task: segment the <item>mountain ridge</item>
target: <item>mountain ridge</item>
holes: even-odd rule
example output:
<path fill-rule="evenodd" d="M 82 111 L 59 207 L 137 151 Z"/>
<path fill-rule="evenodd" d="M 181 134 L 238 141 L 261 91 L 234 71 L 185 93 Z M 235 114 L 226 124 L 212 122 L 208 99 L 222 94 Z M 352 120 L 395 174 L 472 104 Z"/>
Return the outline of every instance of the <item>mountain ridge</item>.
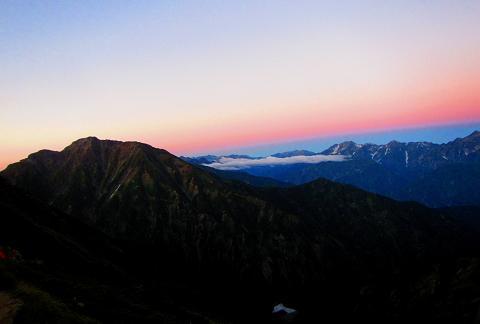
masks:
<path fill-rule="evenodd" d="M 44 199 L 49 204 L 98 229 L 127 248 L 134 257 L 131 262 L 139 268 L 149 269 L 142 274 L 152 280 L 152 287 L 156 287 L 155 278 L 162 277 L 184 281 L 209 295 L 212 303 L 221 303 L 215 296 L 228 296 L 248 305 L 269 317 L 272 300 L 287 299 L 308 317 L 314 315 L 320 301 L 326 318 L 354 317 L 357 303 L 367 301 L 358 296 L 358 290 L 366 286 L 373 290 L 376 304 L 381 300 L 396 308 L 391 296 L 392 291 L 407 288 L 396 284 L 397 280 L 416 281 L 438 261 L 455 257 L 464 244 L 458 233 L 459 229 L 450 218 L 418 204 L 401 203 L 348 186 L 321 179 L 301 186 L 289 188 L 269 187 L 259 188 L 238 182 L 229 182 L 203 169 L 187 163 L 164 150 L 132 142 L 104 141 L 92 138 L 75 142 L 60 152 L 52 154 L 36 153 L 0 173 L 14 184 Z M 376 313 L 366 312 L 363 318 L 389 318 L 394 313 L 382 312 Z M 405 291 L 405 303 L 413 298 L 411 292 Z M 229 312 L 236 312 L 234 302 Z M 227 312 L 230 306 L 221 304 Z M 255 296 L 249 295 L 249 291 L 255 291 Z"/>
<path fill-rule="evenodd" d="M 346 157 L 333 163 L 326 159 L 317 163 L 304 163 L 292 161 L 287 164 L 269 165 L 265 158 L 265 165 L 260 166 L 239 164 L 238 169 L 256 176 L 266 177 L 296 185 L 308 182 L 321 177 L 347 184 L 351 184 L 368 191 L 385 195 L 398 200 L 414 200 L 428 205 L 432 207 L 442 207 L 479 204 L 480 199 L 474 190 L 465 193 L 464 187 L 474 188 L 480 185 L 480 177 L 475 170 L 480 163 L 480 131 L 475 131 L 463 138 L 458 138 L 443 144 L 436 144 L 428 142 L 405 142 L 391 141 L 386 144 L 358 144 L 352 141 L 348 141 L 333 145 L 317 155 Z M 199 161 L 192 158 L 188 161 L 195 164 L 222 166 L 221 158 L 216 158 L 216 165 L 209 162 Z M 435 192 L 439 175 L 446 180 L 437 188 L 453 194 L 450 195 Z M 455 176 L 464 179 L 464 184 L 455 180 Z M 449 187 L 448 181 L 454 184 Z"/>

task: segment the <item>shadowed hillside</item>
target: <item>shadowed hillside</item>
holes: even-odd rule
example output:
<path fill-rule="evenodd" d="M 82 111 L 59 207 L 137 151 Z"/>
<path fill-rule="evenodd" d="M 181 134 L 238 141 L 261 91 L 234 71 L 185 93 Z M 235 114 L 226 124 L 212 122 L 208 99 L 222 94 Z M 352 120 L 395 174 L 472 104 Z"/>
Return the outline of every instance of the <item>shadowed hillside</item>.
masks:
<path fill-rule="evenodd" d="M 449 286 L 455 273 L 458 257 L 474 255 L 465 246 L 470 236 L 448 218 L 435 211 L 414 203 L 401 203 L 347 186 L 323 180 L 292 188 L 256 188 L 236 182 L 225 181 L 162 150 L 136 142 L 101 141 L 95 138 L 77 140 L 61 152 L 41 151 L 7 168 L 2 174 L 12 183 L 45 200 L 51 205 L 100 230 L 123 249 L 131 262 L 125 269 L 147 281 L 146 295 L 154 299 L 157 291 L 175 283 L 175 303 L 190 305 L 207 312 L 246 322 L 251 315 L 268 322 L 272 305 L 279 301 L 286 301 L 300 310 L 299 321 L 311 322 L 320 305 L 324 320 L 346 320 L 353 318 L 395 322 L 415 318 L 434 318 L 437 310 L 448 319 L 464 315 L 471 319 L 473 309 L 440 309 L 450 296 L 446 291 L 424 291 L 416 287 L 432 276 L 442 285 Z M 238 302 L 250 310 L 236 315 Z M 414 298 L 424 299 L 425 307 L 415 307 Z M 183 296 L 178 289 L 182 284 L 187 287 Z"/>

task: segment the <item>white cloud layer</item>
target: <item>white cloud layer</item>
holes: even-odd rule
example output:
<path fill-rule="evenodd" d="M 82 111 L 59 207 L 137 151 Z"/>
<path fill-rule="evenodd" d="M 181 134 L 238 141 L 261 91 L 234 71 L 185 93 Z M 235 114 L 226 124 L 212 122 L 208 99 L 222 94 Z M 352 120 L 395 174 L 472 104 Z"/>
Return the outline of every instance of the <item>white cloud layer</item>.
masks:
<path fill-rule="evenodd" d="M 286 165 L 304 163 L 312 164 L 329 161 L 338 162 L 342 162 L 350 157 L 343 155 L 314 155 L 312 156 L 295 156 L 283 158 L 279 158 L 270 156 L 262 158 L 256 159 L 235 158 L 221 157 L 218 162 L 204 165 L 217 169 L 224 170 L 239 170 L 251 167 L 260 166 Z"/>

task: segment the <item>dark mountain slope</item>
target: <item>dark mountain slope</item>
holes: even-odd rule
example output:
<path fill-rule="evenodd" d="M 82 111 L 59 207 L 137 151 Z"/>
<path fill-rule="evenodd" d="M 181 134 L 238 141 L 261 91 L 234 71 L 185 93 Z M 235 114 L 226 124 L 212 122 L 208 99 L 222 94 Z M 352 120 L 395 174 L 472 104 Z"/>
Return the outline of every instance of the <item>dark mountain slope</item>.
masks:
<path fill-rule="evenodd" d="M 308 236 L 318 238 L 304 248 L 314 254 L 320 262 L 312 268 L 303 270 L 306 274 L 310 270 L 328 274 L 320 286 L 307 291 L 293 292 L 305 304 L 313 308 L 324 302 L 337 312 L 350 302 L 358 307 L 356 316 L 370 318 L 373 310 L 374 318 L 388 318 L 392 322 L 411 322 L 418 323 L 434 320 L 443 323 L 459 320 L 457 311 L 466 315 L 461 321 L 470 323 L 472 314 L 477 312 L 480 305 L 474 301 L 480 293 L 479 261 L 474 256 L 478 256 L 480 245 L 475 233 L 454 222 L 454 218 L 469 226 L 464 217 L 459 218 L 459 213 L 448 212 L 452 219 L 416 203 L 400 203 L 381 196 L 376 196 L 348 186 L 332 185 L 329 181 L 321 179 L 304 185 L 282 189 L 272 189 L 266 192 L 267 197 L 274 199 L 281 208 L 290 212 L 303 214 L 306 218 Z M 398 211 L 393 218 L 388 211 L 392 208 Z M 328 291 L 327 295 L 318 294 L 319 289 Z M 391 318 L 391 313 L 397 313 L 398 317 Z M 457 305 L 456 311 L 450 308 L 453 304 Z M 310 299 L 315 293 L 319 299 Z M 331 242 L 335 248 L 328 247 Z M 333 213 L 336 217 L 327 217 Z"/>
<path fill-rule="evenodd" d="M 402 189 L 395 197 L 402 200 L 415 200 L 430 206 L 436 207 L 453 206 L 465 206 L 480 205 L 480 163 L 456 163 L 454 164 L 446 165 L 432 171 L 424 174 L 407 186 Z"/>
<path fill-rule="evenodd" d="M 132 257 L 132 261 L 147 279 L 152 290 L 161 289 L 166 277 L 170 281 L 179 281 L 202 292 L 203 307 L 221 309 L 231 316 L 237 312 L 236 304 L 240 302 L 260 317 L 269 318 L 271 304 L 276 300 L 288 300 L 305 314 L 314 314 L 320 305 L 324 319 L 344 319 L 360 317 L 366 319 L 393 320 L 431 311 L 432 305 L 425 309 L 405 310 L 390 297 L 395 290 L 402 292 L 401 302 L 407 303 L 419 293 L 411 285 L 432 272 L 435 266 L 467 252 L 460 239 L 459 230 L 450 220 L 431 210 L 416 204 L 403 204 L 347 186 L 324 180 L 293 188 L 256 188 L 236 182 L 225 181 L 166 152 L 141 143 L 108 141 L 86 138 L 75 142 L 61 152 L 39 152 L 20 162 L 9 166 L 2 174 L 15 184 L 44 198 L 51 204 L 94 226 L 118 241 Z M 370 302 L 358 294 L 364 288 L 370 290 Z M 372 312 L 369 307 L 384 311 Z"/>
<path fill-rule="evenodd" d="M 56 156 L 52 159 L 44 157 L 45 152 L 31 155 L 28 159 L 8 167 L 2 174 L 15 184 L 47 198 L 50 203 L 61 209 L 83 218 L 116 238 L 140 239 L 169 242 L 177 238 L 170 236 L 169 231 L 178 232 L 185 223 L 200 225 L 198 217 L 200 213 L 206 215 L 200 218 L 213 218 L 209 221 L 217 223 L 221 217 L 230 216 L 233 222 L 251 226 L 258 226 L 265 214 L 271 213 L 275 217 L 265 219 L 266 224 L 274 227 L 288 219 L 290 224 L 298 223 L 303 215 L 287 213 L 277 208 L 277 201 L 266 202 L 259 197 L 253 188 L 240 186 L 231 186 L 214 176 L 177 158 L 163 150 L 156 149 L 145 144 L 128 142 L 103 141 L 93 138 L 88 138 L 77 141 L 60 153 L 49 152 L 47 157 Z M 345 212 L 352 209 L 343 199 L 332 194 L 325 197 L 325 201 L 338 205 L 338 209 Z M 353 189 L 329 182 L 320 182 L 313 188 L 349 188 L 344 190 L 357 192 Z M 396 203 L 391 202 L 391 206 L 385 205 L 392 217 L 398 217 L 399 212 Z M 356 204 L 365 205 L 367 200 L 363 197 L 353 200 Z M 338 210 L 329 210 L 328 216 L 333 217 Z M 37 183 L 43 183 L 42 192 L 38 191 Z M 370 195 L 374 201 L 378 200 L 375 195 Z M 165 234 L 165 227 L 169 229 Z"/>
<path fill-rule="evenodd" d="M 197 166 L 203 169 L 212 174 L 216 175 L 220 178 L 224 180 L 229 180 L 242 182 L 252 186 L 259 187 L 284 187 L 291 186 L 291 184 L 284 182 L 279 181 L 272 178 L 267 177 L 255 176 L 245 172 L 238 171 L 220 170 L 216 169 L 206 166 Z"/>
<path fill-rule="evenodd" d="M 287 183 L 296 184 L 302 184 L 313 181 L 320 178 L 328 179 L 333 181 L 357 186 L 361 184 L 363 189 L 372 192 L 377 192 L 391 195 L 397 192 L 394 186 L 402 187 L 406 184 L 406 180 L 402 177 L 392 172 L 380 165 L 372 161 L 364 160 L 350 160 L 343 162 L 325 162 L 314 164 L 302 164 L 287 166 L 279 168 L 271 168 L 270 173 L 273 177 L 284 179 Z M 255 174 L 261 174 L 268 171 L 252 169 L 248 171 Z"/>
<path fill-rule="evenodd" d="M 167 322 L 190 323 L 202 317 L 190 313 L 179 305 L 174 306 L 164 302 L 171 297 L 165 292 L 156 292 L 164 301 L 153 306 L 146 299 L 142 288 L 142 281 L 135 278 L 129 269 L 129 255 L 107 236 L 91 227 L 27 195 L 22 191 L 10 185 L 0 176 L 0 250 L 7 256 L 7 260 L 0 258 L 0 293 L 12 295 L 21 302 L 13 323 L 98 323 L 97 321 L 108 323 L 150 323 Z"/>
<path fill-rule="evenodd" d="M 480 234 L 480 206 L 457 206 L 453 207 L 441 208 L 440 211 L 444 214 L 448 215 L 459 223 L 470 228 Z"/>
<path fill-rule="evenodd" d="M 107 236 L 80 221 L 73 219 L 60 211 L 47 206 L 35 199 L 26 195 L 20 190 L 8 184 L 5 179 L 0 177 L 0 206 L 2 213 L 0 231 L 0 244 L 14 246 L 20 250 L 25 258 L 31 259 L 35 257 L 40 257 L 50 263 L 63 264 L 62 267 L 71 266 L 70 270 L 76 270 L 79 265 L 90 265 L 98 271 L 105 267 L 109 273 L 117 260 L 121 260 L 123 253 Z"/>
<path fill-rule="evenodd" d="M 334 233 L 346 236 L 336 238 L 345 243 L 349 239 L 355 240 L 344 247 L 361 249 L 350 254 L 360 254 L 385 255 L 394 253 L 415 255 L 424 253 L 427 249 L 431 249 L 428 255 L 434 255 L 439 252 L 443 253 L 451 248 L 441 242 L 441 238 L 451 243 L 457 241 L 455 234 L 457 225 L 448 218 L 437 213 L 433 210 L 416 203 L 400 203 L 382 196 L 375 195 L 352 187 L 334 183 L 323 178 L 303 185 L 284 189 L 273 189 L 269 194 L 282 209 L 297 214 L 303 214 L 309 226 L 316 225 L 315 232 L 330 235 Z M 415 250 L 421 245 L 421 250 Z M 337 215 L 332 218 L 328 215 Z M 434 245 L 429 247 L 430 242 Z"/>

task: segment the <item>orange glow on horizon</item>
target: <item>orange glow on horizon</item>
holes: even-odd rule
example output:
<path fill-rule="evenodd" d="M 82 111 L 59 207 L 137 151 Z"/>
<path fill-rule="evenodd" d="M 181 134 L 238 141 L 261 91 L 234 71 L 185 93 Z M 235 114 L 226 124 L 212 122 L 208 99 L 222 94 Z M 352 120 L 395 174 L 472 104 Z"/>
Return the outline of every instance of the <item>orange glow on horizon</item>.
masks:
<path fill-rule="evenodd" d="M 100 138 L 144 142 L 156 147 L 165 149 L 174 154 L 185 155 L 243 147 L 295 141 L 304 139 L 336 136 L 344 134 L 357 134 L 406 128 L 427 127 L 441 125 L 466 123 L 480 121 L 480 108 L 470 108 L 454 109 L 443 107 L 427 108 L 401 114 L 390 111 L 385 111 L 381 114 L 363 112 L 363 119 L 356 115 L 353 119 L 341 118 L 334 113 L 329 116 L 322 116 L 307 115 L 278 120 L 268 125 L 264 119 L 238 124 L 233 127 L 231 123 L 208 125 L 209 131 L 202 131 L 200 125 L 191 132 L 175 138 L 179 133 L 174 133 L 160 139 L 154 135 L 145 135 L 135 132 L 129 135 L 114 134 L 104 137 L 98 134 L 86 134 L 78 137 L 95 136 Z M 78 138 L 70 138 L 70 141 L 55 141 L 50 144 L 43 143 L 40 146 L 34 143 L 20 146 L 11 145 L 3 149 L 8 153 L 0 156 L 0 171 L 9 164 L 24 158 L 29 154 L 42 149 L 60 150 Z"/>
<path fill-rule="evenodd" d="M 335 115 L 323 118 L 314 116 L 294 117 L 284 120 L 278 120 L 269 127 L 265 125 L 265 120 L 252 121 L 248 127 L 231 127 L 231 123 L 222 125 L 209 125 L 211 132 L 203 132 L 199 129 L 195 130 L 201 135 L 168 140 L 160 140 L 154 136 L 142 138 L 147 142 L 155 146 L 163 147 L 173 153 L 186 155 L 201 152 L 215 151 L 239 147 L 288 142 L 311 138 L 336 136 L 343 134 L 355 134 L 406 128 L 425 127 L 439 125 L 467 123 L 476 121 L 480 121 L 480 108 L 451 109 L 447 108 L 432 108 L 423 110 L 418 110 L 405 115 L 392 113 L 365 115 L 363 119 L 357 117 L 353 120 L 336 118 Z"/>

